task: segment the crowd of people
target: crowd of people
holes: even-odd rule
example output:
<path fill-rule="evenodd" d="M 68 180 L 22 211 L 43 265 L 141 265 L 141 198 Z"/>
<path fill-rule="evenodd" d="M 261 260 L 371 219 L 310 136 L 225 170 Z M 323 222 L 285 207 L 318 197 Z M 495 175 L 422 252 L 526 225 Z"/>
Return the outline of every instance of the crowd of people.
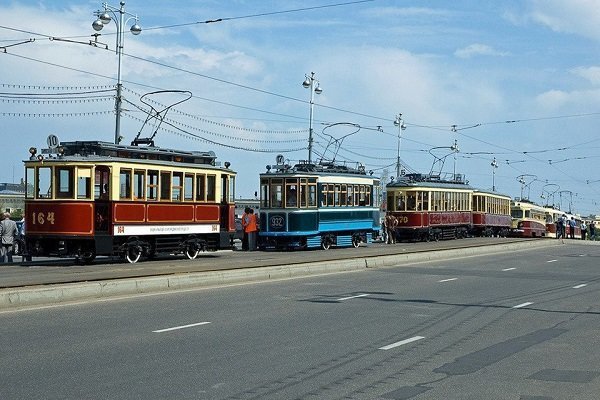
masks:
<path fill-rule="evenodd" d="M 575 228 L 577 227 L 577 223 L 574 217 L 568 218 L 566 214 L 557 219 L 556 224 L 556 239 L 564 239 L 566 238 L 575 239 Z M 580 223 L 581 239 L 584 240 L 588 239 L 591 240 L 596 240 L 595 225 L 595 221 L 593 220 L 586 222 L 585 220 Z"/>
<path fill-rule="evenodd" d="M 258 215 L 254 213 L 254 209 L 246 207 L 241 219 L 241 223 L 243 230 L 242 246 L 242 250 L 247 251 L 253 251 L 257 250 L 257 238 L 259 227 L 259 222 Z"/>

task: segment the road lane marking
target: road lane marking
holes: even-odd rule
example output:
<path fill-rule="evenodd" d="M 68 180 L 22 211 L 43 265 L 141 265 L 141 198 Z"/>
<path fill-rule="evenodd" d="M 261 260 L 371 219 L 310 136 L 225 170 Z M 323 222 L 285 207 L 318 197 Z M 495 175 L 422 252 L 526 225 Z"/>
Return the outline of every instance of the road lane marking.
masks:
<path fill-rule="evenodd" d="M 188 328 L 203 325 L 209 324 L 212 322 L 199 322 L 201 323 L 196 323 L 192 324 L 179 326 L 168 328 L 157 330 L 151 331 L 154 333 L 161 333 L 171 331 Z"/>
<path fill-rule="evenodd" d="M 502 269 L 502 271 L 509 271 L 517 269 L 515 267 L 511 267 L 511 268 Z"/>
<path fill-rule="evenodd" d="M 357 295 L 346 297 L 340 298 L 336 300 L 338 301 L 342 301 L 357 298 L 369 296 L 369 294 L 361 294 Z"/>
<path fill-rule="evenodd" d="M 554 259 L 552 260 L 547 261 L 547 263 L 550 263 L 558 261 L 559 260 Z"/>
<path fill-rule="evenodd" d="M 439 280 L 438 282 L 440 283 L 452 281 L 459 279 L 457 278 L 448 278 L 450 279 Z"/>
<path fill-rule="evenodd" d="M 532 302 L 526 302 L 521 304 L 511 307 L 515 309 L 526 307 L 533 304 Z"/>
<path fill-rule="evenodd" d="M 579 284 L 581 285 L 577 285 L 572 288 L 576 289 L 582 288 L 588 285 L 586 284 Z"/>
<path fill-rule="evenodd" d="M 413 342 L 426 338 L 421 336 L 420 336 L 417 336 L 410 338 L 397 342 L 393 343 L 389 345 L 378 348 L 381 350 L 387 350 L 400 346 Z"/>

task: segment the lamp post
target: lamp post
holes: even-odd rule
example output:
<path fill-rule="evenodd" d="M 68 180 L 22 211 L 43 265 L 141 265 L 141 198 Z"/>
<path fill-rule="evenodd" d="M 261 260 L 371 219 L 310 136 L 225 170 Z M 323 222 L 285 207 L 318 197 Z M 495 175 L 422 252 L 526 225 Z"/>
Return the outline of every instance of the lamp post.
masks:
<path fill-rule="evenodd" d="M 106 3 L 102 3 L 104 10 L 99 10 L 94 13 L 98 18 L 92 24 L 93 29 L 98 32 L 113 19 L 117 27 L 116 44 L 115 52 L 118 56 L 117 90 L 115 104 L 116 121 L 115 122 L 115 144 L 119 143 L 121 139 L 120 130 L 120 121 L 122 106 L 122 97 L 121 92 L 122 88 L 121 77 L 121 61 L 123 49 L 124 35 L 124 25 L 133 19 L 135 21 L 130 28 L 130 32 L 135 35 L 139 35 L 142 30 L 138 23 L 138 16 L 127 12 L 124 10 L 125 1 L 120 1 L 120 7 L 116 8 Z M 125 21 L 125 15 L 130 16 Z"/>
<path fill-rule="evenodd" d="M 402 115 L 400 112 L 396 117 L 394 121 L 394 125 L 398 127 L 398 137 L 397 154 L 396 173 L 396 177 L 399 178 L 401 174 L 401 162 L 400 155 L 401 146 L 402 130 L 403 132 L 406 128 L 406 124 L 405 126 L 403 119 L 402 121 Z"/>
<path fill-rule="evenodd" d="M 493 184 L 492 191 L 496 192 L 495 191 L 495 171 L 498 167 L 498 164 L 495 157 L 491 163 L 492 170 L 493 174 Z"/>
<path fill-rule="evenodd" d="M 304 88 L 310 89 L 310 105 L 309 128 L 308 151 L 308 163 L 311 164 L 312 162 L 313 132 L 313 120 L 314 98 L 314 93 L 318 94 L 322 93 L 322 89 L 319 84 L 319 82 L 315 77 L 315 73 L 311 71 L 311 75 L 306 75 L 306 78 L 302 84 Z M 314 86 L 316 81 L 316 87 Z"/>

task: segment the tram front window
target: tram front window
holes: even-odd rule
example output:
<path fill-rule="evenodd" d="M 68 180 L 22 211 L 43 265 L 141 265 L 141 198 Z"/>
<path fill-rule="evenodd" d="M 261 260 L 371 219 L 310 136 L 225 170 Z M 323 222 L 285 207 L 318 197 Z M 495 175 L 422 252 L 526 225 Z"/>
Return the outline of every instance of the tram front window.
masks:
<path fill-rule="evenodd" d="M 37 199 L 47 199 L 52 198 L 52 175 L 50 167 L 39 167 L 37 177 Z"/>
<path fill-rule="evenodd" d="M 511 217 L 514 218 L 523 218 L 523 210 L 516 209 L 512 209 L 514 210 L 511 210 Z"/>

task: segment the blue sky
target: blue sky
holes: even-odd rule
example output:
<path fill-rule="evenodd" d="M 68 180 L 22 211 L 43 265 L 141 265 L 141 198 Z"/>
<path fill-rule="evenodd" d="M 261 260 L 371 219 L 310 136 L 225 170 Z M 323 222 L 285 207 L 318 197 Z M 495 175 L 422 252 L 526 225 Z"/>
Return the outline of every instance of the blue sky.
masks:
<path fill-rule="evenodd" d="M 553 201 L 582 214 L 600 213 L 600 178 L 597 167 L 600 157 L 600 7 L 597 0 L 445 1 L 376 0 L 363 2 L 314 0 L 292 1 L 181 1 L 127 0 L 125 10 L 138 15 L 142 34 L 125 36 L 122 72 L 125 100 L 121 132 L 128 144 L 143 125 L 141 94 L 158 90 L 189 90 L 193 97 L 170 111 L 155 140 L 160 147 L 215 151 L 220 162 L 229 161 L 238 173 L 237 196 L 249 197 L 258 189 L 258 174 L 281 153 L 291 162 L 307 158 L 310 93 L 300 83 L 313 71 L 324 92 L 315 96 L 314 117 L 315 143 L 314 160 L 334 153 L 325 150 L 329 138 L 345 137 L 336 159 L 358 161 L 378 175 L 394 175 L 399 131 L 392 121 L 400 112 L 407 128 L 402 132 L 401 158 L 408 171 L 428 173 L 435 158 L 447 155 L 456 139 L 460 152 L 447 158 L 442 171 L 462 173 L 473 187 L 493 189 L 492 159 L 496 158 L 495 183 L 497 191 L 542 202 L 540 194 L 555 192 Z M 114 140 L 114 92 L 108 91 L 116 84 L 115 24 L 106 25 L 99 40 L 110 48 L 47 39 L 52 37 L 87 43 L 92 33 L 93 12 L 101 7 L 101 1 L 7 1 L 0 4 L 0 47 L 36 38 L 34 42 L 8 47 L 0 53 L 3 155 L 0 159 L 0 182 L 18 181 L 23 173 L 22 163 L 30 146 L 44 147 L 48 134 L 55 134 L 62 140 Z M 177 95 L 152 96 L 155 108 L 180 100 Z M 202 23 L 222 17 L 222 22 Z M 523 175 L 525 186 L 517 181 Z"/>

